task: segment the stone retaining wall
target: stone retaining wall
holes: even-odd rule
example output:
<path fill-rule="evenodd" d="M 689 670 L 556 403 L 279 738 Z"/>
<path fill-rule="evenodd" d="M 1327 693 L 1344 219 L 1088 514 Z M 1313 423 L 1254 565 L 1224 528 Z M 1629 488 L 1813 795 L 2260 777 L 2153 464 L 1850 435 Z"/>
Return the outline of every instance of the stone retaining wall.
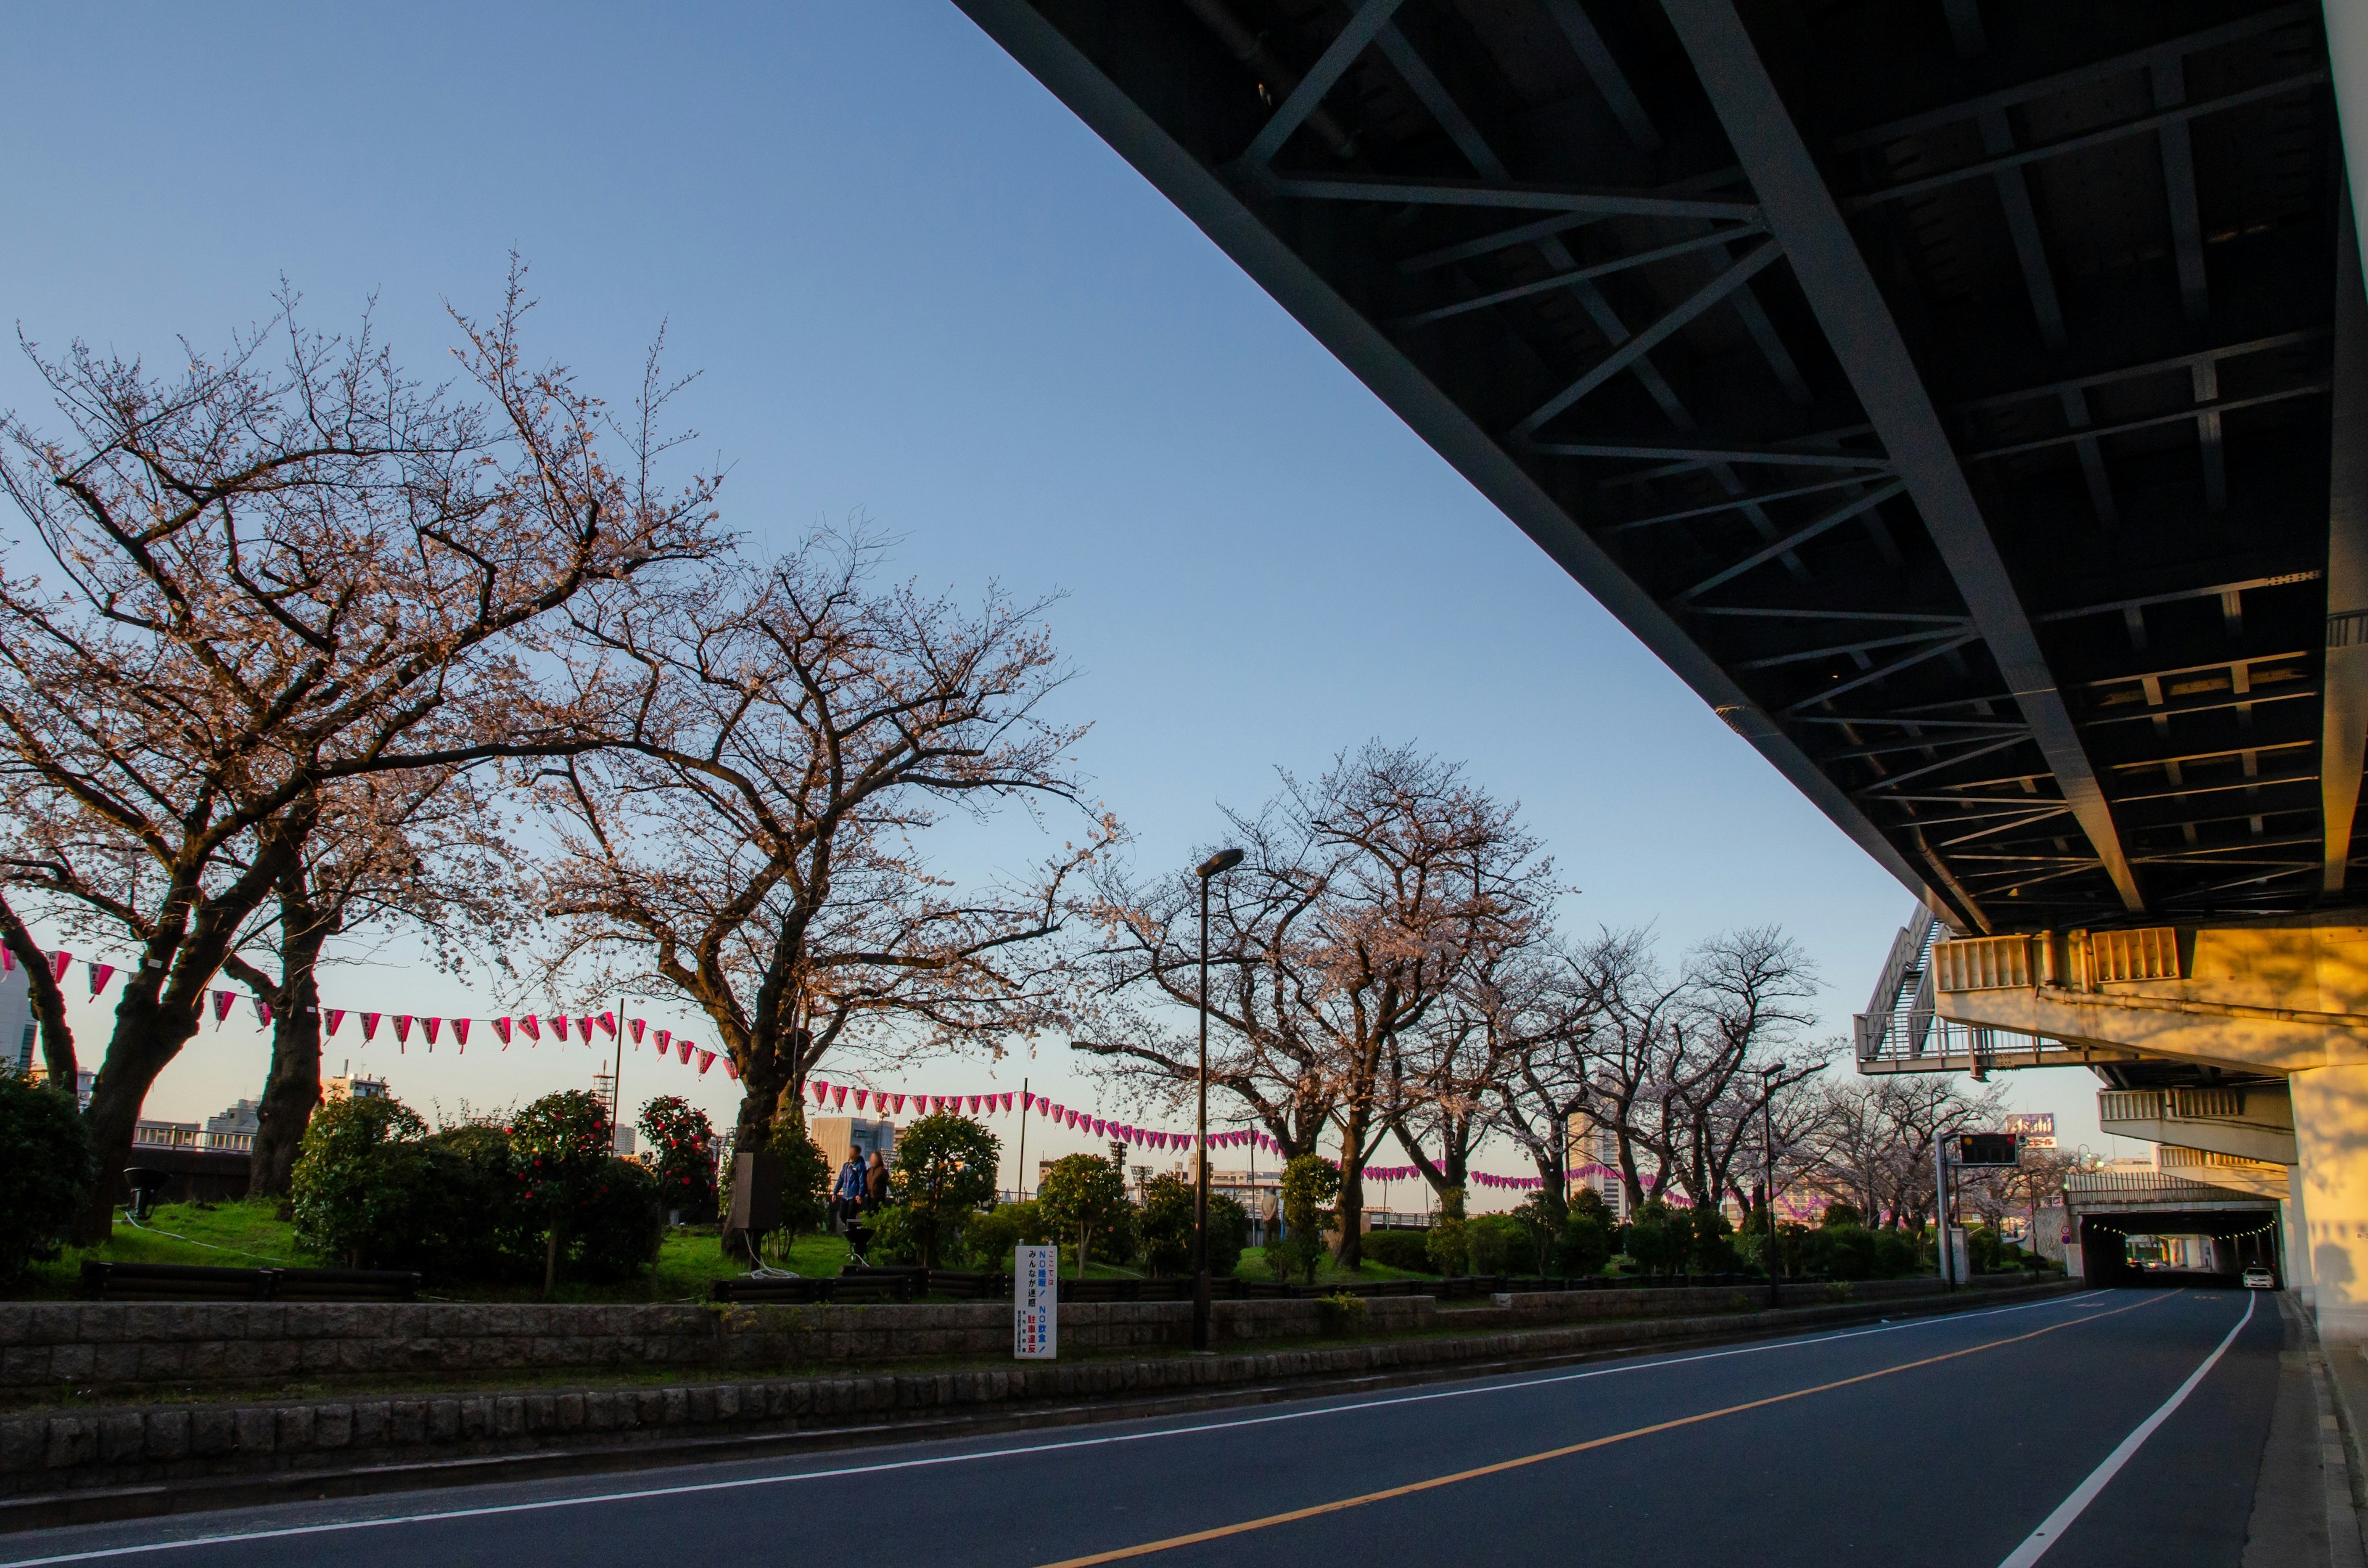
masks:
<path fill-rule="evenodd" d="M 135 1303 L 0 1302 L 0 1402 L 55 1397 L 65 1391 L 234 1386 L 301 1379 L 397 1380 L 526 1371 L 565 1373 L 667 1368 L 690 1372 L 775 1371 L 825 1363 L 1007 1355 L 1012 1341 L 1012 1306 L 1003 1302 L 863 1306 L 529 1305 L 427 1302 L 394 1304 L 302 1302 Z M 1190 1339 L 1190 1302 L 1069 1304 L 1059 1310 L 1064 1348 L 1089 1352 L 1184 1346 Z M 1277 1300 L 1212 1303 L 1212 1333 L 1221 1342 L 1307 1337 L 1323 1331 L 1316 1301 Z M 1377 1299 L 1368 1306 L 1374 1329 L 1424 1327 L 1435 1312 L 1430 1297 Z"/>
<path fill-rule="evenodd" d="M 1011 1411 L 1058 1402 L 1222 1393 L 1227 1388 L 1284 1380 L 1383 1374 L 1649 1346 L 1666 1341 L 1806 1329 L 1884 1312 L 1881 1305 L 1855 1304 L 1584 1324 L 1521 1333 L 1412 1338 L 1256 1354 L 1017 1365 L 978 1370 L 866 1377 L 744 1379 L 643 1388 L 500 1391 L 477 1393 L 127 1406 L 0 1415 L 0 1499 L 13 1500 L 5 1517 L 30 1525 L 48 1521 L 38 1500 L 103 1489 L 189 1483 L 226 1476 L 298 1476 L 374 1467 L 379 1485 L 402 1485 L 401 1467 L 472 1458 L 721 1442 L 861 1425 L 876 1441 L 879 1423 Z M 1985 1294 L 1987 1302 L 2032 1299 L 2070 1289 L 2059 1284 Z"/>
<path fill-rule="evenodd" d="M 0 1302 L 0 1404 L 51 1400 L 89 1391 L 214 1389 L 303 1380 L 388 1381 L 523 1372 L 581 1374 L 659 1368 L 690 1373 L 774 1373 L 814 1365 L 1008 1354 L 1013 1324 L 1008 1302 L 844 1306 L 564 1305 L 288 1302 L 157 1303 Z M 1368 1328 L 1395 1332 L 1450 1324 L 1478 1332 L 1622 1318 L 1736 1310 L 1763 1303 L 1764 1286 L 1523 1293 L 1509 1305 L 1439 1306 L 1429 1296 L 1368 1299 Z M 1181 1346 L 1190 1342 L 1190 1302 L 1065 1304 L 1060 1310 L 1061 1345 L 1079 1353 Z M 1212 1302 L 1212 1333 L 1219 1344 L 1312 1337 L 1325 1331 L 1320 1303 L 1304 1299 Z M 1855 1299 L 1882 1301 L 1933 1293 L 1937 1281 L 1919 1279 L 1853 1286 Z M 1785 1286 L 1788 1307 L 1826 1301 L 1824 1286 Z"/>

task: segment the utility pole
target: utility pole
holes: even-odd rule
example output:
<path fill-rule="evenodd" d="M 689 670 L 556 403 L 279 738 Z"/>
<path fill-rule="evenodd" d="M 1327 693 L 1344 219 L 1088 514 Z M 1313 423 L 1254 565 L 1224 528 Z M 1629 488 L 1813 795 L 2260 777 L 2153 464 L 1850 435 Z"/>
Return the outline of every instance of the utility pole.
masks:
<path fill-rule="evenodd" d="M 1031 1107 L 1028 1078 L 1023 1075 L 1023 1088 L 1020 1103 L 1021 1120 L 1019 1131 L 1018 1163 L 1015 1174 L 1015 1185 L 1018 1201 L 1025 1202 L 1027 1199 L 1025 1155 L 1025 1143 L 1027 1124 Z"/>
<path fill-rule="evenodd" d="M 1949 1189 L 1946 1138 L 1936 1137 L 1935 1148 L 1937 1259 L 1941 1282 L 1944 1291 L 1955 1289 L 1952 1249 L 1949 1221 Z"/>
<path fill-rule="evenodd" d="M 1774 1067 L 1763 1070 L 1763 1140 L 1766 1162 L 1764 1184 L 1764 1200 L 1767 1206 L 1769 1247 L 1767 1266 L 1769 1277 L 1768 1306 L 1772 1309 L 1782 1306 L 1778 1272 L 1781 1244 L 1774 1204 L 1776 1160 L 1772 1129 L 1772 1092 Z"/>

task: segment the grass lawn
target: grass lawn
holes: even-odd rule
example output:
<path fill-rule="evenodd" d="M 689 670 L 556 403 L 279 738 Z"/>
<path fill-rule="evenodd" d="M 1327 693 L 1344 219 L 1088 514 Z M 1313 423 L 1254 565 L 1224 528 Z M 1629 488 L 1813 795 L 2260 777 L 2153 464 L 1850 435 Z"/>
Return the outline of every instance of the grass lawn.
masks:
<path fill-rule="evenodd" d="M 12 1293 L 21 1298 L 62 1299 L 76 1295 L 85 1259 L 219 1267 L 326 1267 L 336 1262 L 306 1255 L 296 1244 L 292 1224 L 278 1218 L 276 1201 L 257 1200 L 210 1205 L 163 1205 L 141 1226 L 119 1218 L 111 1241 L 98 1248 L 68 1248 L 57 1260 L 34 1265 Z M 677 1230 L 667 1233 L 655 1274 L 607 1287 L 571 1283 L 562 1278 L 552 1300 L 578 1302 L 620 1302 L 705 1300 L 712 1279 L 748 1272 L 747 1259 L 723 1257 L 715 1233 Z M 768 1247 L 765 1263 L 807 1276 L 835 1275 L 847 1260 L 845 1241 L 834 1236 L 802 1236 L 784 1253 Z M 526 1301 L 542 1299 L 538 1282 L 436 1287 L 427 1293 L 440 1299 Z"/>
<path fill-rule="evenodd" d="M 1326 1256 L 1319 1267 L 1315 1282 L 1317 1286 L 1374 1282 L 1405 1279 L 1434 1279 L 1438 1277 L 1367 1261 L 1357 1269 L 1342 1270 L 1334 1258 Z M 1233 1272 L 1236 1278 L 1253 1280 L 1271 1280 L 1273 1277 L 1262 1247 L 1245 1248 Z M 1292 1282 L 1304 1285 L 1304 1278 L 1294 1272 Z"/>

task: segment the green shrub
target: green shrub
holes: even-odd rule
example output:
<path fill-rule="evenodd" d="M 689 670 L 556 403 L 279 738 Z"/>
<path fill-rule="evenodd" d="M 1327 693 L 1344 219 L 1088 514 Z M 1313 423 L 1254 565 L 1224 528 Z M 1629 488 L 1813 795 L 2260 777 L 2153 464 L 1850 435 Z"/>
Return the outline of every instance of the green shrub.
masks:
<path fill-rule="evenodd" d="M 1250 1220 L 1247 1209 L 1231 1196 L 1212 1192 L 1208 1207 L 1208 1267 L 1213 1278 L 1231 1277 L 1250 1237 Z"/>
<path fill-rule="evenodd" d="M 1350 1291 L 1342 1290 L 1316 1298 L 1322 1329 L 1326 1335 L 1346 1335 L 1361 1332 L 1369 1319 L 1369 1307 L 1364 1298 Z"/>
<path fill-rule="evenodd" d="M 1864 1219 L 1855 1206 L 1844 1201 L 1835 1201 L 1827 1205 L 1820 1224 L 1827 1228 L 1851 1226 L 1864 1228 Z"/>
<path fill-rule="evenodd" d="M 499 1125 L 473 1121 L 438 1131 L 427 1138 L 421 1160 L 401 1159 L 390 1176 L 413 1182 L 415 1194 L 404 1210 L 413 1225 L 408 1236 L 389 1239 L 398 1267 L 416 1267 L 430 1278 L 490 1280 L 520 1276 L 531 1250 L 518 1200 L 519 1187 L 512 1174 L 509 1138 Z"/>
<path fill-rule="evenodd" d="M 1149 1272 L 1155 1276 L 1178 1276 L 1192 1273 L 1197 1189 L 1181 1178 L 1171 1175 L 1156 1176 L 1144 1185 L 1136 1226 L 1140 1253 Z"/>
<path fill-rule="evenodd" d="M 768 1131 L 768 1148 L 779 1161 L 782 1176 L 781 1230 L 791 1236 L 821 1232 L 827 1222 L 832 1173 L 826 1158 L 808 1132 L 800 1111 L 793 1107 L 776 1117 Z"/>
<path fill-rule="evenodd" d="M 1376 1230 L 1364 1235 L 1362 1253 L 1366 1259 L 1389 1267 L 1417 1272 L 1436 1272 L 1436 1267 L 1429 1255 L 1426 1232 L 1408 1230 Z"/>
<path fill-rule="evenodd" d="M 1103 1241 L 1103 1254 L 1115 1261 L 1131 1256 L 1133 1204 L 1126 1197 L 1124 1176 L 1114 1161 L 1081 1153 L 1064 1157 L 1046 1167 L 1037 1200 L 1045 1220 L 1064 1237 L 1076 1236 L 1078 1272 L 1081 1276 L 1098 1234 Z"/>
<path fill-rule="evenodd" d="M 717 1144 L 713 1126 L 706 1115 L 679 1096 L 666 1096 L 650 1099 L 641 1109 L 637 1127 L 647 1151 L 643 1158 L 654 1178 L 660 1202 L 667 1209 L 700 1218 L 716 1206 L 718 1199 Z"/>
<path fill-rule="evenodd" d="M 1736 1272 L 1740 1263 L 1732 1239 L 1733 1228 L 1716 1205 L 1697 1205 L 1681 1216 L 1691 1227 L 1691 1240 L 1686 1251 L 1686 1269 L 1692 1274 L 1710 1275 Z"/>
<path fill-rule="evenodd" d="M 982 1123 L 951 1112 L 938 1112 L 915 1119 L 897 1139 L 889 1185 L 890 1199 L 905 1211 L 906 1222 L 918 1243 L 922 1266 L 936 1267 L 940 1256 L 959 1252 L 959 1233 L 971 1218 L 994 1202 L 1000 1142 Z"/>
<path fill-rule="evenodd" d="M 1334 1216 L 1327 1206 L 1340 1191 L 1340 1172 L 1336 1165 L 1315 1153 L 1304 1153 L 1286 1162 L 1281 1179 L 1281 1206 L 1287 1234 L 1285 1246 L 1311 1285 L 1326 1252 L 1323 1233 Z"/>
<path fill-rule="evenodd" d="M 1020 1245 L 1048 1245 L 1055 1243 L 1053 1228 L 1035 1201 L 1002 1204 L 974 1219 L 963 1233 L 965 1256 L 973 1267 L 989 1271 L 1009 1270 L 1015 1267 L 1014 1252 Z"/>
<path fill-rule="evenodd" d="M 1442 1216 L 1424 1234 L 1425 1253 L 1435 1271 L 1447 1276 L 1462 1276 L 1469 1271 L 1471 1256 L 1466 1231 L 1467 1221 L 1459 1217 Z"/>
<path fill-rule="evenodd" d="M 1665 1276 L 1682 1272 L 1694 1238 L 1691 1220 L 1656 1198 L 1643 1205 L 1626 1229 L 1625 1250 L 1643 1273 Z"/>
<path fill-rule="evenodd" d="M 1588 1278 L 1601 1274 L 1611 1249 L 1609 1228 L 1597 1216 L 1579 1213 L 1575 1204 L 1573 1213 L 1557 1247 L 1557 1266 L 1565 1278 Z"/>
<path fill-rule="evenodd" d="M 576 1232 L 599 1213 L 593 1201 L 612 1159 L 612 1133 L 606 1105 L 586 1090 L 567 1090 L 542 1096 L 516 1115 L 508 1128 L 514 1173 L 521 1188 L 519 1202 L 529 1233 L 541 1243 L 545 1294 L 556 1281 L 562 1258 L 584 1252 L 588 1240 Z M 595 1253 L 606 1251 L 606 1242 L 593 1238 L 588 1244 Z"/>
<path fill-rule="evenodd" d="M 0 1280 L 15 1279 L 32 1262 L 56 1256 L 61 1239 L 85 1198 L 93 1177 L 93 1162 L 85 1128 L 72 1097 L 0 1070 Z"/>
<path fill-rule="evenodd" d="M 594 1283 L 609 1283 L 631 1278 L 655 1262 L 663 1214 L 660 1178 L 636 1161 L 612 1157 L 604 1162 L 586 1189 L 568 1227 L 567 1271 L 570 1278 Z"/>
<path fill-rule="evenodd" d="M 871 1234 L 862 1255 L 863 1261 L 874 1267 L 919 1266 L 922 1260 L 923 1232 L 904 1206 L 890 1204 L 867 1216 L 864 1222 Z"/>
<path fill-rule="evenodd" d="M 1923 1262 L 1922 1248 L 1907 1235 L 1896 1229 L 1887 1227 L 1873 1233 L 1873 1277 L 1878 1278 L 1894 1278 L 1918 1272 Z"/>
<path fill-rule="evenodd" d="M 296 1243 L 306 1251 L 350 1266 L 407 1266 L 419 1246 L 424 1227 L 416 1210 L 424 1180 L 426 1123 L 398 1099 L 383 1096 L 335 1101 L 316 1109 L 303 1135 L 290 1181 L 290 1201 Z"/>
<path fill-rule="evenodd" d="M 1464 1221 L 1472 1273 L 1475 1275 L 1526 1274 L 1536 1272 L 1536 1244 L 1531 1230 L 1509 1214 L 1481 1215 Z"/>

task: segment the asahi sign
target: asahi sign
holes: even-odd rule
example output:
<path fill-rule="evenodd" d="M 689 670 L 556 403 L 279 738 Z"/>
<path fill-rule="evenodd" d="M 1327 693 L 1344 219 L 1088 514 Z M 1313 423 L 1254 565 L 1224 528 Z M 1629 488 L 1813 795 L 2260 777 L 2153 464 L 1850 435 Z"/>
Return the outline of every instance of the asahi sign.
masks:
<path fill-rule="evenodd" d="M 1020 1245 L 1015 1248 L 1015 1358 L 1052 1359 L 1057 1356 L 1057 1290 L 1058 1249 L 1054 1246 Z"/>
<path fill-rule="evenodd" d="M 2054 1113 L 2031 1112 L 2008 1114 L 2004 1119 L 2001 1131 L 2017 1135 L 2022 1148 L 2029 1150 L 2055 1150 L 2057 1146 Z"/>

